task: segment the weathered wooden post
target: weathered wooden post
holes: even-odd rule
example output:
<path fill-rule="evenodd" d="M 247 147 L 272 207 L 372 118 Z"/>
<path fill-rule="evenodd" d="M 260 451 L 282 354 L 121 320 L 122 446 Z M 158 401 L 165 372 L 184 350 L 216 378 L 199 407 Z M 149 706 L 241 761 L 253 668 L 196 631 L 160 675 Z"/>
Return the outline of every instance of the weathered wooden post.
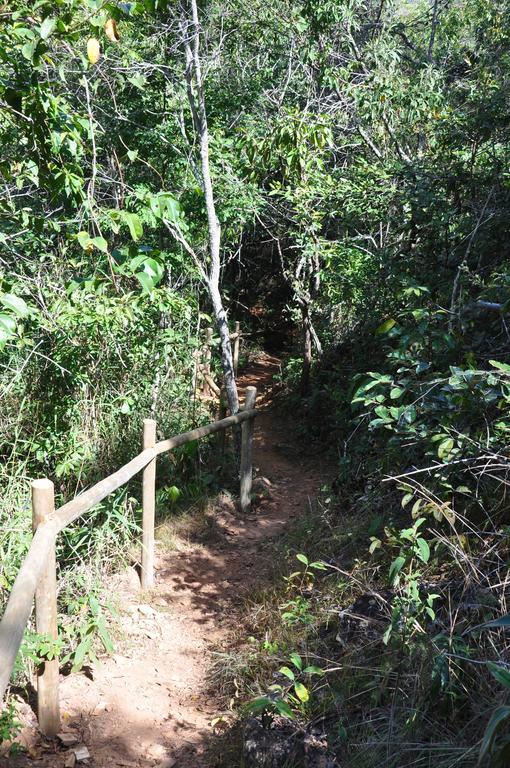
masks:
<path fill-rule="evenodd" d="M 239 354 L 240 344 L 240 322 L 236 320 L 235 325 L 235 334 L 233 348 L 233 360 L 234 376 L 237 377 L 238 373 Z"/>
<path fill-rule="evenodd" d="M 240 508 L 243 513 L 249 513 L 251 506 L 251 495 L 253 470 L 252 465 L 252 447 L 254 427 L 254 419 L 252 418 L 243 422 L 241 428 L 241 450 L 240 473 Z M 256 387 L 251 386 L 246 388 L 245 401 L 243 410 L 253 409 L 255 406 L 257 391 Z"/>
<path fill-rule="evenodd" d="M 222 387 L 220 393 L 219 399 L 218 420 L 221 420 L 225 418 L 227 413 L 226 400 L 226 394 L 225 389 L 226 388 Z M 218 446 L 220 461 L 222 461 L 224 456 L 225 451 L 226 439 L 226 430 L 224 429 L 218 433 Z"/>
<path fill-rule="evenodd" d="M 141 570 L 141 585 L 143 589 L 152 587 L 154 583 L 154 538 L 155 516 L 155 490 L 156 468 L 156 460 L 155 458 L 143 469 L 142 498 L 142 547 Z M 143 450 L 154 447 L 156 442 L 156 421 L 151 419 L 143 419 Z"/>
<path fill-rule="evenodd" d="M 37 673 L 37 701 L 39 728 L 44 735 L 54 738 L 60 729 L 59 694 L 59 661 L 57 655 L 53 659 L 44 661 L 40 666 Z M 57 594 L 55 540 L 53 540 L 47 559 L 37 584 L 35 595 L 36 630 L 38 634 L 48 636 L 56 641 L 58 637 L 57 614 Z M 31 483 L 32 499 L 32 517 L 34 534 L 38 527 L 55 509 L 53 483 L 47 479 L 38 479 Z"/>

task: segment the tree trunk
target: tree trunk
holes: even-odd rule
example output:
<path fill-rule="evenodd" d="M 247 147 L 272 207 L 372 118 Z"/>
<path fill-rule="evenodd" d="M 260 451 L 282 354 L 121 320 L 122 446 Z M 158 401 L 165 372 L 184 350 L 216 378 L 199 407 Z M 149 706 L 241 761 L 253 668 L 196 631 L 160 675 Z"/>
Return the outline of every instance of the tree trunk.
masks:
<path fill-rule="evenodd" d="M 206 282 L 220 338 L 221 360 L 223 369 L 227 398 L 231 413 L 235 414 L 239 409 L 238 395 L 233 366 L 233 360 L 227 319 L 219 287 L 221 267 L 220 257 L 221 229 L 216 212 L 212 179 L 210 169 L 208 124 L 199 49 L 200 41 L 200 30 L 197 1 L 190 0 L 191 12 L 191 42 L 185 32 L 185 41 L 187 65 L 186 73 L 188 88 L 188 96 L 195 126 L 199 139 L 202 180 L 207 213 L 210 263 L 207 272 Z"/>
<path fill-rule="evenodd" d="M 221 360 L 224 376 L 225 389 L 230 410 L 232 414 L 238 413 L 239 408 L 239 404 L 237 388 L 234 371 L 232 351 L 228 325 L 226 315 L 218 285 L 209 284 L 209 292 L 218 331 L 220 338 L 220 350 Z"/>

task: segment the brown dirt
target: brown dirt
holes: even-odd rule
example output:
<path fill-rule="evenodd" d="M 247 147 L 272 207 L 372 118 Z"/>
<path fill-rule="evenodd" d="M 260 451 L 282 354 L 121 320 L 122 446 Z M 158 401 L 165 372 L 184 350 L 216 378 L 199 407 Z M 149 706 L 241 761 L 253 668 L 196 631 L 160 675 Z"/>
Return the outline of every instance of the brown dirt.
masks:
<path fill-rule="evenodd" d="M 229 495 L 222 494 L 211 524 L 213 534 L 200 543 L 180 540 L 174 551 L 157 553 L 157 584 L 149 594 L 141 595 L 136 574 L 131 570 L 112 582 L 110 589 L 122 606 L 120 621 L 122 652 L 104 660 L 93 670 L 64 677 L 61 684 L 63 729 L 74 733 L 90 752 L 90 759 L 79 766 L 142 768 L 153 766 L 183 768 L 213 768 L 205 751 L 214 733 L 213 721 L 225 712 L 207 690 L 214 650 L 228 647 L 237 612 L 244 595 L 269 577 L 274 550 L 271 544 L 291 518 L 301 516 L 329 474 L 327 463 L 300 448 L 287 421 L 274 407 L 273 375 L 278 371 L 279 360 L 262 354 L 240 381 L 241 388 L 250 384 L 258 386 L 261 415 L 256 419 L 254 461 L 258 476 L 270 479 L 269 493 L 261 495 L 251 515 L 241 520 Z M 0 766 L 63 766 L 70 753 L 41 741 L 29 727 L 23 734 L 33 756 L 0 760 Z M 25 704 L 25 717 L 35 723 L 33 714 Z M 221 759 L 213 765 L 235 768 Z"/>

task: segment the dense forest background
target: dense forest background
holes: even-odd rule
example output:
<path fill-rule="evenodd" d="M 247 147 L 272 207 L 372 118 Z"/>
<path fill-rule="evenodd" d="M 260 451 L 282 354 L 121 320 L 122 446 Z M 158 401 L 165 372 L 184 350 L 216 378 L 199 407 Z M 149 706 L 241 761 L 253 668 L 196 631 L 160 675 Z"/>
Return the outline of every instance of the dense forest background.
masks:
<path fill-rule="evenodd" d="M 206 325 L 215 325 L 220 340 L 224 318 L 241 320 L 259 345 L 284 353 L 285 404 L 300 416 L 304 436 L 330 446 L 337 473 L 319 505 L 312 536 L 303 530 L 297 549 L 333 568 L 349 569 L 350 577 L 336 582 L 307 566 L 279 620 L 280 648 L 307 647 L 336 663 L 316 663 L 307 674 L 293 666 L 305 686 L 257 697 L 255 707 L 312 720 L 320 711 L 342 765 L 475 765 L 479 756 L 503 767 L 510 759 L 506 620 L 510 511 L 507 493 L 510 386 L 510 174 L 510 4 L 505 0 L 250 0 L 186 1 L 17 0 L 0 6 L 0 346 L 1 555 L 0 588 L 5 598 L 30 539 L 27 478 L 46 475 L 56 481 L 59 498 L 65 500 L 133 455 L 139 449 L 141 417 L 156 414 L 162 434 L 172 435 L 207 418 L 207 407 L 194 397 L 194 368 Z M 138 502 L 125 492 L 102 504 L 91 523 L 75 524 L 60 544 L 69 649 L 76 648 L 71 615 L 89 610 L 98 572 L 124 552 L 138 526 Z M 363 614 L 363 597 L 379 594 L 365 639 L 334 646 L 340 604 Z M 271 643 L 246 654 L 244 699 L 272 683 Z M 189 496 L 207 491 L 207 471 L 196 480 L 197 451 L 178 452 L 171 472 L 180 491 Z M 223 343 L 217 367 L 231 376 L 228 346 Z M 220 271 L 214 276 L 214 229 L 219 239 Z M 174 503 L 178 490 L 161 488 L 162 501 Z"/>

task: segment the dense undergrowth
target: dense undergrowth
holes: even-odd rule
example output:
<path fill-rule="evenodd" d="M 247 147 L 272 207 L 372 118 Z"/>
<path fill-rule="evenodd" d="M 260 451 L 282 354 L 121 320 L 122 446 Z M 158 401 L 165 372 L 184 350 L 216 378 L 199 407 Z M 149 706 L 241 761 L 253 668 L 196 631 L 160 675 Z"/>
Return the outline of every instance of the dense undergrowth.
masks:
<path fill-rule="evenodd" d="M 245 718 L 263 710 L 267 729 L 280 729 L 291 716 L 297 735 L 302 731 L 319 735 L 340 765 L 437 766 L 478 765 L 481 750 L 494 756 L 491 765 L 506 765 L 505 734 L 487 726 L 491 718 L 507 716 L 505 688 L 506 629 L 488 624 L 501 616 L 507 606 L 508 547 L 505 530 L 473 531 L 477 543 L 466 546 L 465 536 L 435 528 L 433 538 L 407 519 L 393 499 L 395 513 L 386 516 L 384 535 L 380 518 L 363 498 L 348 512 L 329 497 L 322 499 L 308 519 L 301 520 L 285 542 L 288 566 L 275 575 L 274 588 L 252 596 L 244 615 L 248 628 L 241 651 L 218 659 L 225 693 L 248 704 Z M 375 535 L 382 535 L 384 545 L 371 556 L 370 543 Z M 406 560 L 396 578 L 396 560 L 401 557 Z"/>

